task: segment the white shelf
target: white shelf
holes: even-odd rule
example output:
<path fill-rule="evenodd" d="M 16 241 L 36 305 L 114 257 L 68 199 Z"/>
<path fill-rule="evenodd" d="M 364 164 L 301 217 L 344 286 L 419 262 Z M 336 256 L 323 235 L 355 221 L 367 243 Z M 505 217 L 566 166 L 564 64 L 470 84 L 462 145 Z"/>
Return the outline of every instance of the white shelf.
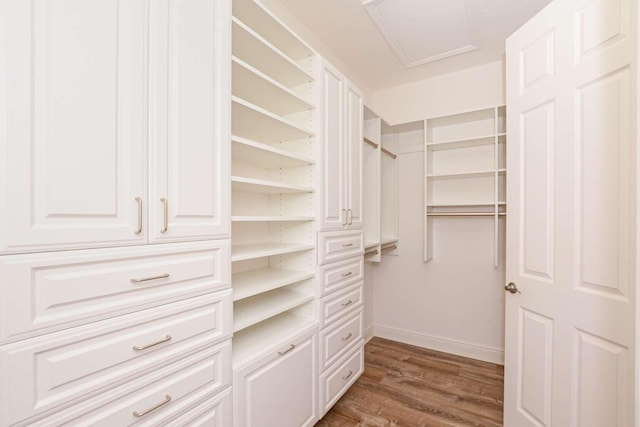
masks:
<path fill-rule="evenodd" d="M 231 258 L 232 262 L 266 257 L 271 256 L 280 255 L 314 249 L 316 245 L 310 244 L 290 243 L 269 242 L 265 243 L 248 244 L 236 245 L 232 245 L 232 253 Z"/>
<path fill-rule="evenodd" d="M 313 278 L 315 273 L 273 268 L 270 267 L 233 274 L 232 278 L 233 296 L 234 301 L 238 301 L 247 298 L 276 289 L 296 283 Z"/>
<path fill-rule="evenodd" d="M 276 289 L 234 303 L 234 333 L 235 333 L 277 315 L 299 306 L 314 299 L 314 295 L 305 294 L 284 289 Z"/>
<path fill-rule="evenodd" d="M 232 190 L 238 192 L 244 192 L 266 194 L 277 194 L 300 193 L 310 193 L 314 192 L 314 188 L 287 184 L 275 181 L 271 181 L 237 176 L 231 176 Z"/>
<path fill-rule="evenodd" d="M 284 313 L 245 329 L 234 335 L 232 347 L 233 355 L 233 363 L 234 367 L 239 366 L 254 356 L 274 347 L 289 337 L 297 334 L 311 328 L 315 327 L 317 323 L 315 319 L 298 315 L 291 313 Z"/>
<path fill-rule="evenodd" d="M 264 9 L 257 3 L 252 0 L 233 0 L 233 15 L 262 35 L 289 56 L 297 60 L 312 56 L 314 54 L 310 47 L 295 35 L 290 32 L 287 27 L 270 13 Z"/>
<path fill-rule="evenodd" d="M 314 136 L 313 132 L 291 121 L 278 116 L 269 111 L 248 102 L 235 96 L 232 96 L 232 131 L 235 135 L 252 140 L 261 141 L 265 143 L 273 143 L 299 139 L 307 137 Z"/>
<path fill-rule="evenodd" d="M 314 81 L 313 77 L 297 63 L 234 16 L 232 19 L 232 49 L 233 55 L 247 62 L 287 87 L 294 87 L 306 83 Z"/>
<path fill-rule="evenodd" d="M 239 163 L 267 169 L 276 169 L 291 166 L 298 166 L 314 164 L 314 160 L 303 156 L 299 156 L 281 149 L 234 135 L 232 138 L 232 158 L 234 163 Z"/>
<path fill-rule="evenodd" d="M 232 216 L 232 222 L 305 222 L 314 221 L 316 218 L 309 216 Z"/>
<path fill-rule="evenodd" d="M 381 244 L 377 241 L 374 242 L 365 242 L 365 250 L 368 249 L 375 247 Z"/>
<path fill-rule="evenodd" d="M 280 116 L 286 116 L 290 114 L 313 109 L 313 105 L 300 97 L 280 83 L 238 58 L 232 57 L 232 94 L 240 98 L 245 99 L 263 108 Z"/>
<path fill-rule="evenodd" d="M 494 144 L 496 136 L 500 138 L 506 136 L 506 133 L 498 133 L 472 137 L 456 139 L 439 141 L 428 142 L 426 145 L 428 149 L 434 150 L 445 149 L 456 149 L 484 145 L 490 145 Z"/>
<path fill-rule="evenodd" d="M 388 237 L 386 238 L 382 238 L 380 244 L 381 246 L 385 246 L 394 243 L 396 243 L 400 240 L 396 237 Z"/>
<path fill-rule="evenodd" d="M 493 207 L 495 204 L 495 202 L 487 202 L 485 203 L 427 203 L 427 207 L 437 208 L 444 207 L 462 207 L 460 208 L 467 207 Z M 505 206 L 507 202 L 498 202 L 498 206 Z"/>
<path fill-rule="evenodd" d="M 475 177 L 492 176 L 501 170 L 492 169 L 491 170 L 487 170 L 466 172 L 462 172 L 442 174 L 428 174 L 426 178 L 432 179 L 436 179 L 459 178 L 468 178 Z"/>

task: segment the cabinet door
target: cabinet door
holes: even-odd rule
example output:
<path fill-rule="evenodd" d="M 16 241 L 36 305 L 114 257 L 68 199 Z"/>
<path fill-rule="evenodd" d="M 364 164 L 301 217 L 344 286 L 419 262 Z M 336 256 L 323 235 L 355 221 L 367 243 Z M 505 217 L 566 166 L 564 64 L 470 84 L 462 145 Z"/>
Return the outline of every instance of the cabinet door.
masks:
<path fill-rule="evenodd" d="M 363 229 L 363 121 L 364 117 L 363 94 L 354 86 L 348 81 L 346 89 L 346 112 L 345 147 L 348 160 L 345 164 L 345 172 L 348 184 L 347 193 L 347 209 L 349 209 L 348 222 L 348 228 L 353 229 Z"/>
<path fill-rule="evenodd" d="M 317 354 L 316 337 L 315 333 L 283 345 L 281 350 L 236 373 L 234 384 L 235 395 L 234 400 L 235 407 L 234 426 L 239 427 L 262 427 L 266 426 L 293 427 L 312 426 L 317 419 Z"/>
<path fill-rule="evenodd" d="M 230 59 L 229 0 L 151 0 L 150 109 L 150 179 L 149 192 L 150 242 L 219 238 L 229 234 L 229 114 L 230 97 L 229 68 Z"/>
<path fill-rule="evenodd" d="M 346 159 L 344 145 L 345 140 L 344 127 L 345 118 L 344 111 L 344 81 L 340 73 L 327 63 L 323 63 L 322 71 L 323 145 L 323 161 L 321 211 L 321 230 L 338 230 L 343 229 L 346 222 L 346 207 L 347 191 L 345 179 Z"/>
<path fill-rule="evenodd" d="M 147 9 L 145 0 L 3 0 L 0 4 L 4 35 L 0 40 L 2 55 L 0 78 L 0 228 L 0 253 L 35 251 L 144 243 L 146 237 L 139 222 L 143 217 L 137 199 L 146 206 L 146 107 Z"/>

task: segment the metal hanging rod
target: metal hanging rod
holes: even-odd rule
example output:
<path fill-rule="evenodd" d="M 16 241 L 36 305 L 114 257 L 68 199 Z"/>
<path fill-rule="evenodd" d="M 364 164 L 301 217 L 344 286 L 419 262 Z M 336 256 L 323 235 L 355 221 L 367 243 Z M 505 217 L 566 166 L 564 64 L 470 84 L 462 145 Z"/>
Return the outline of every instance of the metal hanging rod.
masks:
<path fill-rule="evenodd" d="M 397 157 L 397 155 L 392 152 L 388 150 L 383 147 L 381 147 L 381 151 L 394 159 L 398 158 Z"/>
<path fill-rule="evenodd" d="M 372 250 L 365 252 L 365 255 L 377 255 L 379 253 L 378 249 L 373 249 L 375 250 Z"/>
<path fill-rule="evenodd" d="M 394 244 L 394 245 L 383 247 L 380 249 L 385 250 L 393 250 L 397 249 L 397 245 Z"/>
<path fill-rule="evenodd" d="M 377 149 L 379 145 L 373 141 L 365 137 L 363 138 L 364 142 L 372 146 L 372 147 Z"/>
<path fill-rule="evenodd" d="M 491 216 L 492 218 L 496 214 L 492 212 L 427 212 L 427 216 L 447 216 L 451 217 L 466 216 Z M 505 212 L 499 212 L 498 215 L 501 216 L 505 216 L 508 214 Z"/>

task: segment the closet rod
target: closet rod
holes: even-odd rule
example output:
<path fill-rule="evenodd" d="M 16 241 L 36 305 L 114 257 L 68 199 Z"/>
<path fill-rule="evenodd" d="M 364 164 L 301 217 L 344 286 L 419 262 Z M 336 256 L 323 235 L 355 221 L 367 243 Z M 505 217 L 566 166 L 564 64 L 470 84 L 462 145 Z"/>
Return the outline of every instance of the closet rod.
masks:
<path fill-rule="evenodd" d="M 427 212 L 427 216 L 449 216 L 453 217 L 456 216 L 494 216 L 496 213 L 488 212 Z M 499 212 L 498 215 L 501 216 L 506 216 L 506 212 Z"/>
<path fill-rule="evenodd" d="M 381 151 L 394 159 L 398 158 L 397 157 L 397 155 L 388 150 L 383 147 L 381 147 Z"/>
<path fill-rule="evenodd" d="M 382 247 L 382 250 L 393 250 L 397 249 L 397 245 L 392 245 L 390 246 Z"/>
<path fill-rule="evenodd" d="M 377 255 L 379 253 L 378 249 L 375 249 L 367 252 L 366 251 L 364 255 Z"/>
<path fill-rule="evenodd" d="M 371 140 L 365 137 L 364 138 L 364 142 L 372 146 L 372 147 L 377 149 L 379 145 Z"/>

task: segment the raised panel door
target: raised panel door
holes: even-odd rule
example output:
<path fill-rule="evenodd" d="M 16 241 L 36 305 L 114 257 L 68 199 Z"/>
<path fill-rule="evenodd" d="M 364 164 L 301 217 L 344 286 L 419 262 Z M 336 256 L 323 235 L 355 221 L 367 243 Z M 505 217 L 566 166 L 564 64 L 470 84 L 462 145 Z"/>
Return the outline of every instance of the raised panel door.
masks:
<path fill-rule="evenodd" d="M 347 152 L 348 161 L 344 172 L 346 173 L 348 185 L 347 194 L 348 200 L 347 204 L 348 212 L 347 223 L 349 229 L 359 229 L 363 228 L 363 124 L 364 114 L 363 95 L 354 85 L 348 82 L 346 88 L 346 130 L 345 148 Z"/>
<path fill-rule="evenodd" d="M 146 133 L 147 3 L 143 0 L 5 0 L 0 5 L 4 36 L 0 41 L 0 49 L 3 53 L 0 82 L 0 176 L 0 253 L 21 252 L 143 243 L 147 237 L 142 222 L 146 205 Z"/>

